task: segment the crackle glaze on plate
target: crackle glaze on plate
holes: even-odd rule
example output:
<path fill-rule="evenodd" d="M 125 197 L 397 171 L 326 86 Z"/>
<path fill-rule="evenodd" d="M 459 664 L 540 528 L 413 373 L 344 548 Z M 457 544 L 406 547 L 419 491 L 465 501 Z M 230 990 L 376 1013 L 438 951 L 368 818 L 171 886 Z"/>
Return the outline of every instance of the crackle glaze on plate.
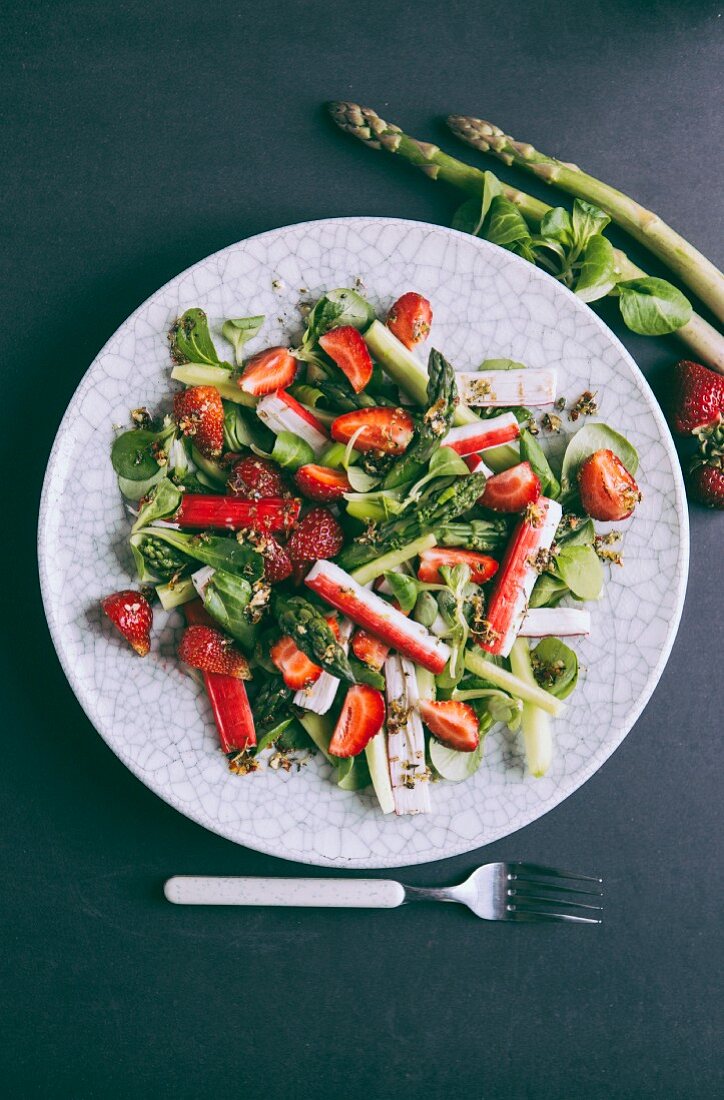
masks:
<path fill-rule="evenodd" d="M 354 218 L 318 221 L 275 230 L 231 246 L 193 266 L 155 293 L 113 335 L 83 378 L 65 414 L 50 457 L 40 510 L 39 555 L 42 592 L 51 633 L 67 678 L 92 723 L 121 760 L 152 790 L 188 817 L 231 840 L 274 855 L 309 863 L 366 868 L 420 863 L 471 850 L 517 830 L 555 806 L 590 777 L 623 739 L 649 699 L 668 657 L 680 617 L 688 567 L 688 530 L 682 480 L 668 429 L 645 380 L 622 345 L 591 310 L 544 273 L 506 251 L 448 229 L 399 219 Z M 625 568 L 612 570 L 602 602 L 594 607 L 591 637 L 575 643 L 582 665 L 581 682 L 555 727 L 556 754 L 550 773 L 538 781 L 525 776 L 517 739 L 497 729 L 487 736 L 485 763 L 470 781 L 434 784 L 430 816 L 382 816 L 371 793 L 341 791 L 330 779 L 331 769 L 319 756 L 289 775 L 264 769 L 248 778 L 229 774 L 201 688 L 173 657 L 182 616 L 156 610 L 152 655 L 140 661 L 99 612 L 100 597 L 135 583 L 127 542 L 129 526 L 108 456 L 116 425 L 127 425 L 129 408 L 142 404 L 167 410 L 171 389 L 166 331 L 179 313 L 195 304 L 207 310 L 216 340 L 223 318 L 264 313 L 268 322 L 250 350 L 295 338 L 301 328 L 298 302 L 335 287 L 361 285 L 376 308 L 384 311 L 400 293 L 414 288 L 433 301 L 434 322 L 431 340 L 459 369 L 474 369 L 484 358 L 509 357 L 533 367 L 556 366 L 560 393 L 572 400 L 587 388 L 599 392 L 600 416 L 629 437 L 640 452 L 643 501 L 626 527 Z"/>

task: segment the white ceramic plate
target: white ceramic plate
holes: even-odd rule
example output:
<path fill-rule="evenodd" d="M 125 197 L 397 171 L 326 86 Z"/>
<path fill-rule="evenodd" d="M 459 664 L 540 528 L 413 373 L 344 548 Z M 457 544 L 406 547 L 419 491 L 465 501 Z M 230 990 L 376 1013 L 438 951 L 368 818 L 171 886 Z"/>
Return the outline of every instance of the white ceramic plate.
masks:
<path fill-rule="evenodd" d="M 90 720 L 119 758 L 151 789 L 184 814 L 225 837 L 267 853 L 304 862 L 364 868 L 420 863 L 468 851 L 515 831 L 545 813 L 587 781 L 623 739 L 649 699 L 670 652 L 683 604 L 688 564 L 688 525 L 681 475 L 668 429 L 650 390 L 628 353 L 596 315 L 553 279 L 506 251 L 445 228 L 401 220 L 351 217 L 285 227 L 239 243 L 206 258 L 162 287 L 117 330 L 85 374 L 64 416 L 49 462 L 41 505 L 39 531 L 40 579 L 49 627 L 65 673 Z M 628 436 L 640 451 L 643 500 L 627 527 L 624 569 L 613 569 L 602 602 L 593 608 L 593 634 L 577 645 L 583 671 L 578 688 L 555 727 L 556 758 L 548 777 L 536 780 L 526 777 L 516 738 L 495 729 L 488 737 L 485 762 L 473 779 L 461 784 L 438 783 L 432 790 L 433 814 L 408 818 L 381 815 L 372 793 L 340 791 L 330 779 L 331 768 L 317 756 L 297 774 L 264 770 L 245 778 L 228 773 L 202 691 L 173 658 L 180 617 L 156 611 L 152 655 L 140 661 L 97 610 L 100 597 L 135 583 L 127 545 L 128 523 L 108 457 L 115 425 L 126 425 L 131 406 L 168 407 L 171 389 L 166 331 L 179 313 L 195 304 L 206 309 L 217 338 L 223 318 L 264 313 L 268 322 L 252 349 L 292 339 L 301 329 L 298 302 L 335 287 L 361 285 L 375 307 L 384 311 L 400 293 L 414 288 L 432 300 L 435 316 L 431 341 L 460 369 L 472 369 L 488 357 L 509 357 L 533 367 L 558 367 L 560 392 L 572 400 L 587 388 L 598 392 L 600 417 Z"/>

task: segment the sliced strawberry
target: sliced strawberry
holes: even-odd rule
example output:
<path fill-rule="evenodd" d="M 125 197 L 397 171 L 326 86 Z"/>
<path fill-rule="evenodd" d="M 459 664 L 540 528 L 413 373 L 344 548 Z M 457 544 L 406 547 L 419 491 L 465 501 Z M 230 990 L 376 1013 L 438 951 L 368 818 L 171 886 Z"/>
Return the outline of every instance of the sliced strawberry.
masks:
<path fill-rule="evenodd" d="M 381 729 L 385 719 L 385 703 L 381 692 L 367 684 L 357 684 L 349 688 L 329 746 L 329 753 L 342 758 L 358 755 Z"/>
<path fill-rule="evenodd" d="M 371 668 L 377 671 L 381 670 L 388 655 L 390 647 L 380 639 L 362 629 L 358 629 L 353 636 L 351 643 L 352 651 L 357 658 Z"/>
<path fill-rule="evenodd" d="M 672 422 L 675 431 L 682 434 L 689 434 L 696 429 L 717 420 L 719 416 L 724 417 L 724 377 L 698 363 L 690 361 L 680 361 L 674 368 L 672 403 Z"/>
<path fill-rule="evenodd" d="M 243 679 L 250 679 L 250 672 L 248 662 L 241 652 L 235 646 L 233 641 L 216 628 L 203 625 L 191 625 L 186 628 L 178 649 L 178 656 L 183 662 L 204 672 L 219 673 Z"/>
<path fill-rule="evenodd" d="M 472 752 L 479 746 L 479 733 L 478 720 L 474 709 L 466 703 L 452 700 L 441 701 L 421 700 L 419 706 L 421 716 L 430 731 L 437 739 L 450 748 L 462 752 Z"/>
<path fill-rule="evenodd" d="M 229 497 L 213 494 L 197 494 L 185 493 L 173 520 L 182 528 L 202 528 L 238 530 L 251 529 L 268 532 L 288 529 L 293 525 L 300 511 L 301 503 L 298 499 L 269 498 L 251 501 L 236 497 Z"/>
<path fill-rule="evenodd" d="M 424 341 L 429 334 L 433 317 L 430 302 L 418 293 L 408 292 L 401 296 L 393 305 L 388 313 L 387 326 L 394 335 L 409 349 Z"/>
<path fill-rule="evenodd" d="M 298 365 L 297 361 L 291 354 L 288 348 L 277 346 L 260 352 L 248 359 L 238 380 L 238 385 L 245 393 L 256 396 L 262 396 L 287 387 L 293 383 Z"/>
<path fill-rule="evenodd" d="M 434 548 L 421 552 L 418 570 L 418 579 L 426 583 L 444 583 L 439 571 L 441 566 L 453 566 L 463 564 L 469 565 L 470 570 L 470 579 L 472 583 L 482 584 L 488 581 L 498 570 L 498 562 L 490 557 L 480 553 L 463 549 Z"/>
<path fill-rule="evenodd" d="M 208 458 L 216 458 L 222 454 L 224 439 L 224 412 L 222 400 L 218 390 L 212 386 L 201 385 L 190 387 L 174 395 L 174 418 L 181 432 L 185 435 L 193 438 L 195 444 L 201 454 Z"/>
<path fill-rule="evenodd" d="M 140 656 L 146 656 L 150 649 L 150 631 L 153 619 L 152 609 L 147 599 L 139 592 L 132 590 L 123 590 L 104 598 L 101 602 L 101 608 L 118 630 Z"/>
<path fill-rule="evenodd" d="M 231 493 L 246 499 L 253 499 L 282 497 L 286 494 L 287 488 L 280 468 L 269 459 L 251 454 L 241 458 L 233 464 L 227 483 Z"/>
<path fill-rule="evenodd" d="M 291 636 L 283 635 L 270 650 L 270 656 L 272 661 L 282 674 L 285 685 L 296 692 L 317 681 L 323 672 L 322 668 L 314 663 L 298 647 Z"/>
<path fill-rule="evenodd" d="M 713 464 L 705 463 L 695 467 L 690 477 L 690 490 L 693 498 L 706 506 L 720 509 L 724 508 L 724 469 Z"/>
<path fill-rule="evenodd" d="M 332 558 L 341 550 L 344 540 L 342 529 L 332 513 L 322 507 L 314 507 L 306 514 L 293 531 L 287 547 L 291 559 L 294 564 L 307 564 L 322 559 Z"/>
<path fill-rule="evenodd" d="M 530 504 L 535 503 L 541 495 L 541 483 L 528 462 L 523 462 L 488 479 L 480 503 L 485 507 L 494 511 L 509 513 L 521 512 Z"/>
<path fill-rule="evenodd" d="M 302 494 L 313 501 L 328 502 L 339 499 L 352 488 L 344 471 L 314 464 L 308 464 L 299 468 L 295 474 L 295 480 Z"/>
<path fill-rule="evenodd" d="M 356 450 L 364 452 L 375 451 L 396 455 L 402 454 L 413 438 L 414 425 L 410 416 L 404 409 L 374 406 L 352 411 L 335 419 L 331 426 L 332 438 L 338 442 L 347 443 L 355 436 L 354 446 Z"/>
<path fill-rule="evenodd" d="M 593 453 L 583 462 L 578 475 L 580 496 L 585 511 L 591 518 L 608 521 L 620 521 L 630 516 L 641 497 L 637 484 L 620 459 L 614 452 L 608 449 L 602 449 Z"/>
<path fill-rule="evenodd" d="M 343 326 L 329 331 L 319 338 L 320 345 L 346 376 L 356 393 L 360 393 L 366 386 L 372 377 L 373 365 L 367 346 L 360 332 L 352 326 Z"/>

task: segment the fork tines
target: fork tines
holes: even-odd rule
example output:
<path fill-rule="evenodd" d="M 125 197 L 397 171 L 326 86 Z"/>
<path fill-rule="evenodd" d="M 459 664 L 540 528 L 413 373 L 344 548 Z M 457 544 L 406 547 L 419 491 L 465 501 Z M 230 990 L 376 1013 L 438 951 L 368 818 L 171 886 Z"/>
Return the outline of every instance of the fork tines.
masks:
<path fill-rule="evenodd" d="M 506 906 L 510 919 L 522 921 L 556 921 L 601 924 L 603 907 L 589 901 L 577 900 L 579 896 L 590 898 L 603 896 L 603 880 L 599 877 L 581 875 L 542 865 L 521 862 L 507 865 Z"/>

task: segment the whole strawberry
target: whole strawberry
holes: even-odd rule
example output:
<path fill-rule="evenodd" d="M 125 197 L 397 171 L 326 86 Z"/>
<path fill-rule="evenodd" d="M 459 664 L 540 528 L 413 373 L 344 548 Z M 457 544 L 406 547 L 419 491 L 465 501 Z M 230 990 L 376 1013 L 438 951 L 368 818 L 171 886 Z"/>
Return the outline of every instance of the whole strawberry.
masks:
<path fill-rule="evenodd" d="M 178 649 L 178 656 L 183 662 L 204 672 L 225 674 L 242 679 L 251 678 L 248 662 L 241 652 L 236 648 L 231 639 L 215 628 L 203 625 L 191 625 L 186 628 Z"/>
<path fill-rule="evenodd" d="M 306 567 L 317 560 L 332 558 L 342 549 L 344 538 L 340 525 L 328 509 L 321 507 L 315 507 L 310 510 L 299 523 L 293 532 L 287 545 L 289 555 L 295 567 L 295 574 L 299 579 L 306 571 Z"/>
<path fill-rule="evenodd" d="M 675 431 L 681 434 L 688 435 L 697 429 L 710 424 L 720 416 L 724 417 L 724 377 L 695 362 L 689 361 L 681 361 L 674 367 L 674 375 L 672 399 L 672 424 Z"/>
<path fill-rule="evenodd" d="M 184 435 L 192 437 L 195 445 L 203 456 L 209 458 L 218 458 L 222 453 L 224 441 L 224 413 L 222 400 L 218 390 L 212 386 L 192 386 L 174 395 L 174 417 L 180 430 Z"/>
<path fill-rule="evenodd" d="M 247 499 L 278 498 L 286 494 L 286 486 L 281 472 L 278 466 L 268 459 L 254 455 L 247 455 L 234 463 L 228 481 L 228 487 L 233 494 Z"/>
<path fill-rule="evenodd" d="M 689 484 L 691 497 L 701 503 L 709 507 L 720 509 L 724 509 L 724 469 L 719 466 L 708 464 L 696 466 L 691 475 Z"/>
<path fill-rule="evenodd" d="M 150 649 L 150 633 L 153 617 L 151 606 L 142 594 L 133 590 L 122 590 L 101 600 L 101 608 L 118 630 L 140 656 L 146 656 Z"/>

